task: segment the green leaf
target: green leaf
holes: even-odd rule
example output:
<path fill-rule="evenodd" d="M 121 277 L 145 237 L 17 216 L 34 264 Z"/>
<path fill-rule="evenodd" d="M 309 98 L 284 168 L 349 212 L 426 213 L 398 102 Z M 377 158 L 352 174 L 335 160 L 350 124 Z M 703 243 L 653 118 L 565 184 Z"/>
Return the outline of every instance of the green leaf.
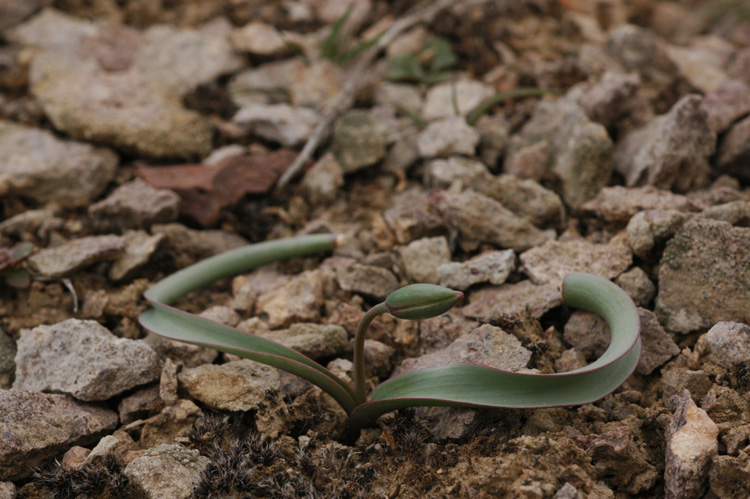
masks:
<path fill-rule="evenodd" d="M 639 314 L 629 296 L 615 284 L 601 277 L 583 273 L 573 273 L 564 279 L 563 298 L 568 305 L 590 311 L 604 318 L 611 328 L 611 342 L 606 352 L 595 362 L 577 370 L 559 374 L 530 374 L 513 372 L 467 363 L 414 371 L 384 382 L 375 389 L 369 402 L 358 406 L 350 417 L 352 426 L 358 428 L 372 423 L 379 416 L 387 412 L 405 407 L 422 406 L 532 408 L 586 404 L 602 398 L 616 389 L 633 373 L 639 361 L 641 349 Z"/>
<path fill-rule="evenodd" d="M 27 270 L 23 268 L 18 268 L 9 271 L 4 274 L 4 278 L 7 285 L 15 288 L 22 289 L 27 288 L 31 283 L 31 277 Z"/>
<path fill-rule="evenodd" d="M 322 43 L 321 50 L 321 57 L 335 62 L 337 59 L 341 51 L 339 46 L 340 42 L 339 38 L 344 27 L 351 14 L 354 5 L 350 5 L 344 15 L 335 22 L 332 26 L 331 31 Z"/>
<path fill-rule="evenodd" d="M 22 242 L 17 244 L 11 248 L 10 252 L 10 256 L 13 263 L 18 262 L 22 260 L 29 255 L 32 251 L 34 247 L 33 243 L 26 242 Z"/>
<path fill-rule="evenodd" d="M 389 59 L 386 74 L 386 79 L 393 81 L 402 81 L 421 82 L 425 77 L 425 72 L 415 55 L 402 55 Z"/>
<path fill-rule="evenodd" d="M 428 45 L 427 49 L 433 51 L 434 54 L 431 60 L 430 71 L 432 73 L 442 72 L 452 68 L 458 61 L 458 57 L 454 54 L 451 43 L 446 38 L 438 38 Z"/>

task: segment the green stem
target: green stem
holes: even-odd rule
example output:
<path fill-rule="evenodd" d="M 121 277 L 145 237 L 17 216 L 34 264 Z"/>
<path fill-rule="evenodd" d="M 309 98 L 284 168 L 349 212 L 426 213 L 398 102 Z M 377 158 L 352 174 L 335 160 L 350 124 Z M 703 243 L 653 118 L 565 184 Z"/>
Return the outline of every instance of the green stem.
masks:
<path fill-rule="evenodd" d="M 366 312 L 359 324 L 355 336 L 353 364 L 353 374 L 355 389 L 355 400 L 357 404 L 361 404 L 367 401 L 367 396 L 365 384 L 364 350 L 365 334 L 367 329 L 374 318 L 381 314 L 389 311 L 384 302 L 375 306 Z"/>

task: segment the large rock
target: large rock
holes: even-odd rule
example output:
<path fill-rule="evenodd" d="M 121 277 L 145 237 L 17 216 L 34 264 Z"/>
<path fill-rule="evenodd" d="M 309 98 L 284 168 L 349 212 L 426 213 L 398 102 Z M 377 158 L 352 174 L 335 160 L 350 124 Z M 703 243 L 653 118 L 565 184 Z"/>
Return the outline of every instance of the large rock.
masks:
<path fill-rule="evenodd" d="M 520 179 L 515 176 L 507 174 L 502 174 L 489 183 L 476 187 L 480 192 L 498 201 L 505 207 L 520 217 L 525 218 L 537 227 L 563 227 L 565 220 L 565 211 L 561 198 L 553 191 L 545 188 L 533 179 Z"/>
<path fill-rule="evenodd" d="M 0 391 L 0 436 L 0 480 L 16 480 L 27 476 L 36 468 L 66 449 L 76 445 L 85 445 L 98 441 L 102 434 L 111 432 L 118 423 L 117 413 L 97 406 L 77 403 L 71 396 L 58 394 L 46 394 L 30 391 L 12 389 Z"/>
<path fill-rule="evenodd" d="M 465 116 L 480 105 L 483 101 L 494 94 L 493 88 L 478 81 L 467 78 L 463 78 L 456 81 L 452 81 L 440 83 L 433 86 L 427 91 L 424 104 L 421 113 L 422 118 L 429 121 L 451 117 L 456 115 Z"/>
<path fill-rule="evenodd" d="M 212 130 L 207 121 L 199 114 L 184 108 L 178 96 L 169 88 L 137 71 L 119 72 L 106 72 L 87 60 L 71 68 L 45 68 L 57 54 L 53 52 L 36 55 L 31 68 L 42 66 L 38 71 L 45 75 L 32 80 L 31 91 L 56 129 L 76 138 L 106 144 L 128 153 L 155 158 L 185 158 L 202 157 L 208 154 L 212 147 Z"/>
<path fill-rule="evenodd" d="M 295 323 L 288 329 L 265 331 L 257 334 L 295 350 L 313 359 L 319 359 L 343 353 L 348 343 L 348 335 L 345 329 L 341 326 L 330 324 L 302 323 Z"/>
<path fill-rule="evenodd" d="M 48 131 L 33 129 L 0 120 L 0 196 L 23 196 L 40 203 L 56 202 L 66 207 L 73 207 L 88 204 L 100 194 L 114 177 L 118 162 L 117 155 L 106 149 L 96 148 L 84 143 L 60 140 Z"/>
<path fill-rule="evenodd" d="M 167 189 L 155 189 L 139 178 L 120 186 L 116 189 L 105 199 L 89 207 L 88 211 L 89 215 L 100 230 L 148 229 L 153 223 L 168 223 L 177 220 L 180 197 L 172 191 Z"/>
<path fill-rule="evenodd" d="M 666 461 L 664 480 L 666 497 L 676 499 L 697 499 L 702 497 L 708 477 L 708 472 L 712 457 L 718 453 L 718 439 L 719 429 L 703 409 L 697 407 L 686 390 L 679 398 L 678 404 L 667 432 Z"/>
<path fill-rule="evenodd" d="M 350 173 L 372 165 L 385 158 L 389 136 L 391 132 L 387 122 L 379 118 L 369 110 L 355 109 L 347 112 L 337 121 L 334 127 L 332 136 L 333 140 L 331 148 L 345 173 Z"/>
<path fill-rule="evenodd" d="M 486 286 L 470 293 L 469 298 L 469 304 L 462 308 L 461 312 L 467 317 L 476 319 L 485 322 L 496 320 L 504 316 L 510 316 L 523 317 L 530 316 L 538 319 L 546 312 L 562 304 L 562 300 L 559 289 L 552 285 L 534 285 L 529 279 L 512 284 L 505 284 L 501 286 Z"/>
<path fill-rule="evenodd" d="M 400 252 L 402 263 L 407 276 L 412 282 L 416 282 L 438 284 L 439 280 L 438 270 L 441 266 L 450 262 L 451 254 L 447 239 L 441 236 L 433 238 L 424 238 L 413 241 L 407 246 L 401 249 Z"/>
<path fill-rule="evenodd" d="M 439 284 L 453 289 L 465 290 L 474 284 L 486 282 L 496 285 L 502 285 L 516 266 L 516 260 L 514 250 L 505 250 L 503 251 L 491 251 L 482 253 L 464 262 L 451 262 L 441 265 L 438 269 Z"/>
<path fill-rule="evenodd" d="M 187 499 L 195 496 L 194 491 L 201 479 L 201 474 L 211 462 L 207 457 L 201 456 L 197 449 L 187 449 L 179 445 L 163 444 L 146 451 L 141 455 L 130 462 L 123 472 L 127 478 L 133 490 L 147 499 L 154 499 L 166 497 L 177 499 Z"/>
<path fill-rule="evenodd" d="M 674 210 L 685 212 L 698 211 L 699 207 L 690 198 L 651 186 L 647 185 L 640 187 L 633 187 L 613 186 L 602 189 L 596 197 L 582 206 L 582 212 L 593 214 L 611 223 L 627 223 L 631 217 L 641 211 L 652 210 Z"/>
<path fill-rule="evenodd" d="M 660 321 L 668 331 L 687 333 L 695 330 L 706 329 L 721 321 L 750 322 L 750 310 L 747 305 L 750 301 L 750 254 L 747 250 L 750 245 L 750 229 L 731 226 L 726 223 L 697 217 L 688 221 L 667 244 L 659 268 L 659 283 L 655 311 Z"/>
<path fill-rule="evenodd" d="M 232 28 L 229 22 L 224 18 L 218 18 L 198 29 L 180 28 L 167 25 L 152 26 L 145 31 L 133 61 L 133 67 L 153 79 L 183 95 L 199 85 L 213 81 L 220 75 L 232 73 L 243 67 L 243 60 L 234 53 L 229 38 Z"/>
<path fill-rule="evenodd" d="M 517 371 L 524 370 L 531 358 L 531 352 L 523 347 L 518 338 L 490 324 L 485 324 L 461 336 L 444 349 L 413 359 L 406 359 L 394 372 L 393 377 L 412 371 L 458 363 L 470 362 L 505 370 Z"/>
<path fill-rule="evenodd" d="M 553 236 L 542 231 L 526 220 L 521 218 L 493 199 L 471 190 L 467 190 L 460 193 L 445 192 L 440 198 L 438 208 L 446 224 L 460 231 L 465 238 L 478 241 L 490 243 L 517 251 L 521 251 L 543 243 Z"/>
<path fill-rule="evenodd" d="M 209 364 L 183 370 L 178 376 L 181 387 L 188 392 L 190 396 L 211 408 L 216 410 L 239 411 L 248 411 L 257 409 L 266 399 L 266 393 L 270 391 L 278 391 L 280 387 L 280 375 L 277 369 L 248 360 L 239 360 L 220 365 Z"/>
<path fill-rule="evenodd" d="M 575 207 L 579 206 L 596 195 L 609 182 L 613 169 L 612 156 L 613 146 L 605 128 L 600 124 L 591 122 L 582 108 L 570 99 L 559 99 L 555 101 L 543 101 L 538 104 L 532 117 L 513 138 L 506 162 L 509 166 L 509 172 L 530 170 L 526 167 L 520 168 L 521 156 L 529 156 L 543 160 L 541 164 L 529 169 L 541 171 L 545 167 L 553 171 L 560 179 L 563 197 L 568 204 Z M 540 155 L 538 151 L 529 149 L 546 140 L 549 149 L 546 154 Z"/>
<path fill-rule="evenodd" d="M 716 133 L 709 124 L 708 115 L 701 105 L 702 99 L 699 95 L 687 95 L 675 104 L 667 114 L 655 118 L 645 126 L 632 132 L 619 142 L 615 150 L 615 169 L 624 176 L 628 186 L 642 185 L 646 184 L 665 189 L 675 188 L 681 192 L 707 185 L 710 168 L 708 160 L 716 149 Z"/>
<path fill-rule="evenodd" d="M 741 323 L 731 322 L 719 322 L 708 331 L 706 338 L 711 347 L 712 356 L 715 362 L 729 368 L 740 363 L 750 361 L 750 326 Z"/>
<path fill-rule="evenodd" d="M 46 248 L 31 256 L 28 260 L 29 268 L 36 274 L 45 279 L 59 279 L 95 263 L 114 260 L 122 254 L 126 243 L 123 237 L 111 235 L 91 236 L 73 240 L 52 248 Z"/>
<path fill-rule="evenodd" d="M 270 327 L 277 327 L 288 326 L 292 323 L 301 321 L 314 322 L 320 317 L 320 308 L 323 304 L 323 290 L 324 282 L 322 273 L 318 270 L 304 272 L 293 278 L 283 285 L 263 293 L 257 298 L 256 307 L 256 312 L 260 315 L 265 317 Z"/>
<path fill-rule="evenodd" d="M 419 155 L 423 158 L 446 157 L 453 155 L 473 155 L 480 138 L 480 134 L 461 117 L 449 117 L 431 123 L 418 137 L 417 144 Z"/>
<path fill-rule="evenodd" d="M 45 325 L 22 331 L 18 344 L 16 375 L 14 387 L 19 389 L 67 393 L 80 400 L 91 401 L 106 400 L 132 388 L 156 380 L 160 374 L 160 364 L 157 354 L 143 341 L 118 338 L 97 322 L 70 319 L 54 325 Z"/>
<path fill-rule="evenodd" d="M 607 244 L 594 244 L 582 239 L 566 241 L 549 241 L 542 245 L 531 249 L 519 256 L 524 271 L 534 283 L 561 286 L 562 281 L 567 274 L 574 272 L 587 272 L 599 275 L 608 279 L 614 279 L 630 267 L 632 260 L 632 255 L 623 237 L 615 237 Z"/>

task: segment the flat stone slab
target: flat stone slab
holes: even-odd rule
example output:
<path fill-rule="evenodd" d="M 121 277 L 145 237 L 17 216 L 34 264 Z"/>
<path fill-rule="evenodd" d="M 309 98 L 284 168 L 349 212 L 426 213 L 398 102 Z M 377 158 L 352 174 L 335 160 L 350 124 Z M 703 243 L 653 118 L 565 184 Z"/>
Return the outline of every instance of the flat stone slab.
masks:
<path fill-rule="evenodd" d="M 66 207 L 86 205 L 102 193 L 115 174 L 119 160 L 112 151 L 78 142 L 60 140 L 48 131 L 26 127 L 0 120 L 0 196 L 24 196 L 41 203 L 56 202 Z"/>
<path fill-rule="evenodd" d="M 18 352 L 16 358 L 16 377 L 14 388 L 30 390 L 68 393 L 80 400 L 91 401 L 106 400 L 132 388 L 158 379 L 161 369 L 160 361 L 154 350 L 143 341 L 118 338 L 97 322 L 71 319 L 54 325 L 43 325 L 30 330 L 22 331 L 18 344 Z"/>
<path fill-rule="evenodd" d="M 697 330 L 706 330 L 718 322 L 727 321 L 750 323 L 750 255 L 750 228 L 734 227 L 724 222 L 695 217 L 684 224 L 673 238 L 668 242 L 659 267 L 659 284 L 655 312 L 667 331 L 686 333 Z"/>
<path fill-rule="evenodd" d="M 33 273 L 44 279 L 58 279 L 96 263 L 115 260 L 122 254 L 126 245 L 125 239 L 119 236 L 111 235 L 91 236 L 73 240 L 55 247 L 41 250 L 27 259 L 29 266 Z"/>
<path fill-rule="evenodd" d="M 32 471 L 63 451 L 75 445 L 85 445 L 96 442 L 103 434 L 111 432 L 117 426 L 118 418 L 116 412 L 97 406 L 78 403 L 71 396 L 59 394 L 47 394 L 31 391 L 13 389 L 0 391 L 0 480 L 16 480 L 28 476 Z"/>

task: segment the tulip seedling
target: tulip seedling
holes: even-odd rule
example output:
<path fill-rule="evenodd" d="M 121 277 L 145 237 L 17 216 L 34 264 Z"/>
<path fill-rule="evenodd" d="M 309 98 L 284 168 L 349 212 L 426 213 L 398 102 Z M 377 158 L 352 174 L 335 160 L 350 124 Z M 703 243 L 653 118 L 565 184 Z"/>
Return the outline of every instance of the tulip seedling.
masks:
<path fill-rule="evenodd" d="M 577 405 L 593 402 L 612 392 L 624 382 L 637 367 L 641 350 L 639 314 L 631 299 L 621 288 L 604 278 L 586 273 L 571 273 L 564 279 L 562 295 L 567 305 L 588 310 L 604 318 L 612 330 L 610 346 L 600 358 L 591 364 L 570 372 L 555 374 L 518 373 L 470 363 L 460 363 L 409 372 L 386 381 L 375 388 L 368 401 L 365 386 L 364 361 L 364 338 L 367 327 L 378 314 L 388 313 L 405 320 L 419 320 L 443 314 L 461 300 L 462 293 L 438 286 L 426 284 L 414 284 L 395 291 L 382 303 L 369 310 L 362 319 L 355 336 L 352 386 L 306 356 L 275 342 L 205 319 L 170 306 L 175 300 L 209 283 L 277 261 L 334 249 L 340 240 L 339 236 L 324 234 L 295 237 L 251 245 L 214 256 L 177 272 L 151 287 L 144 295 L 153 306 L 141 314 L 139 319 L 144 328 L 167 338 L 215 349 L 282 369 L 306 379 L 331 395 L 349 415 L 350 430 L 355 430 L 372 424 L 381 414 L 406 407 L 423 406 L 530 408 Z"/>

